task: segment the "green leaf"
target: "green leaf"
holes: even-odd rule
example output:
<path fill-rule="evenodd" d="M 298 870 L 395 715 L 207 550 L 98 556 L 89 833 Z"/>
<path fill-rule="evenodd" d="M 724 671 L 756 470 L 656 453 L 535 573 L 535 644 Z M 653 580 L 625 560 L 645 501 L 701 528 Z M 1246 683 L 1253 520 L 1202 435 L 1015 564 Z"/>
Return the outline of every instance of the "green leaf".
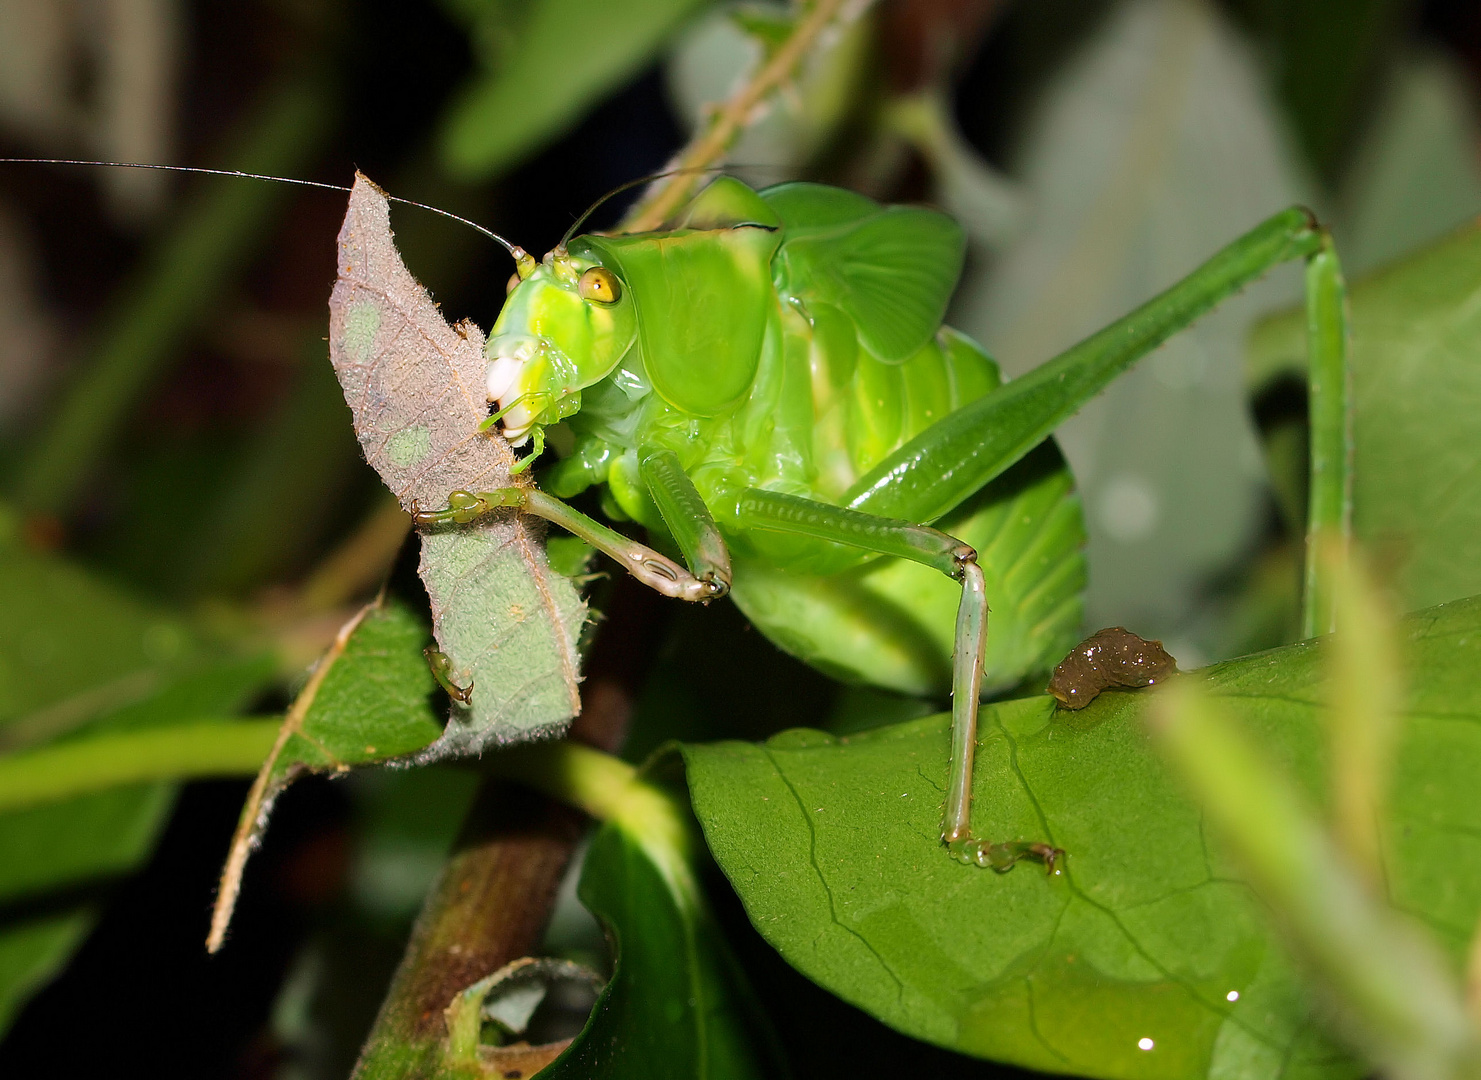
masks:
<path fill-rule="evenodd" d="M 1481 592 L 1481 475 L 1475 467 L 1475 447 L 1481 444 L 1481 267 L 1481 227 L 1472 225 L 1431 247 L 1354 285 L 1350 293 L 1355 414 L 1354 530 L 1373 550 L 1397 562 L 1396 584 L 1405 607 L 1411 609 Z M 1260 325 L 1250 341 L 1249 379 L 1256 386 L 1285 371 L 1305 371 L 1304 314 L 1294 311 Z"/>
<path fill-rule="evenodd" d="M 1063 875 L 1051 879 L 1024 866 L 1002 876 L 951 861 L 938 843 L 948 748 L 948 717 L 934 717 L 841 739 L 810 730 L 783 733 L 763 745 L 728 743 L 685 748 L 692 797 L 708 842 L 759 931 L 803 974 L 906 1033 L 959 1051 L 1051 1071 L 1098 1077 L 1344 1077 L 1361 1069 L 1321 1036 L 1309 998 L 1248 892 L 1204 834 L 1200 818 L 1148 747 L 1140 717 L 1148 693 L 1111 691 L 1078 713 L 1056 712 L 1050 698 L 1032 698 L 985 707 L 974 789 L 974 821 L 985 836 L 1049 841 L 1068 852 Z M 1462 957 L 1481 904 L 1481 817 L 1472 793 L 1481 762 L 1481 600 L 1464 600 L 1413 615 L 1400 628 L 1410 682 L 1384 834 L 1385 885 L 1395 905 L 1435 930 L 1455 957 Z M 1318 640 L 1208 668 L 1207 688 L 1222 707 L 1320 803 L 1324 785 L 1324 644 Z"/>
<path fill-rule="evenodd" d="M 121 732 L 225 715 L 241 707 L 275 672 L 267 658 L 214 657 L 195 639 L 184 624 L 95 579 L 62 559 L 30 551 L 14 537 L 12 518 L 0 516 L 0 749 L 32 748 L 44 743 L 64 751 Z M 153 783 L 123 787 L 0 813 L 0 1032 L 26 1000 L 59 970 L 89 930 L 108 881 L 135 868 L 148 855 L 173 803 L 172 786 Z"/>
<path fill-rule="evenodd" d="M 320 661 L 329 667 L 297 725 L 293 726 L 271 766 L 273 782 L 284 781 L 297 771 L 342 771 L 352 766 L 402 757 L 424 748 L 441 734 L 442 726 L 431 704 L 436 685 L 422 652 L 428 634 L 425 626 L 409 609 L 397 602 L 372 604 L 348 638 L 341 654 Z"/>
<path fill-rule="evenodd" d="M 615 971 L 587 1024 L 568 1051 L 539 1075 L 550 1080 L 605 1078 L 610 1080 L 707 1077 L 716 1080 L 786 1076 L 786 1070 L 771 1047 L 773 1041 L 681 855 L 651 835 L 640 835 L 621 824 L 609 823 L 597 833 L 587 855 L 578 892 L 583 903 L 604 923 L 616 953 Z"/>
<path fill-rule="evenodd" d="M 513 452 L 497 433 L 479 431 L 487 412 L 482 332 L 469 321 L 451 327 L 402 262 L 393 242 L 385 196 L 361 175 L 357 177 L 339 239 L 339 277 L 330 302 L 330 350 L 363 452 L 407 511 L 443 507 L 454 490 L 487 491 L 512 485 Z M 577 642 L 586 611 L 570 580 L 551 572 L 540 543 L 541 532 L 520 514 L 506 514 L 468 525 L 434 529 L 423 536 L 420 572 L 431 602 L 434 634 L 460 685 L 473 687 L 469 703 L 455 707 L 441 740 L 426 755 L 428 759 L 477 753 L 488 747 L 547 735 L 561 728 L 579 707 Z"/>
<path fill-rule="evenodd" d="M 239 889 L 246 860 L 265 828 L 274 800 L 289 783 L 305 772 L 343 772 L 355 766 L 409 756 L 433 743 L 443 731 L 430 702 L 437 686 L 422 651 L 428 631 L 404 605 L 377 599 L 344 625 L 285 717 L 277 739 L 260 770 L 242 810 L 223 873 L 208 943 L 211 952 L 221 947 Z"/>
<path fill-rule="evenodd" d="M 620 4 L 592 4 L 582 0 L 534 0 L 526 5 L 494 62 L 464 90 L 447 117 L 441 136 L 442 157 L 450 171 L 468 180 L 493 176 L 575 126 L 587 108 L 642 69 L 684 17 L 701 7 L 704 0 L 633 0 Z M 497 36 L 509 18 L 505 6 L 494 5 L 474 32 L 486 38 Z"/>

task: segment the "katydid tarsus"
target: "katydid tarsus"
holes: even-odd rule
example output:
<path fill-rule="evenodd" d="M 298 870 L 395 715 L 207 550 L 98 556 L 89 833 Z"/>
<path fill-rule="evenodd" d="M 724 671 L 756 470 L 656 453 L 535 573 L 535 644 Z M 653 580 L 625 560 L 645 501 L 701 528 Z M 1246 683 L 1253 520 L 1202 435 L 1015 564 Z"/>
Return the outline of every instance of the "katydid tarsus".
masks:
<path fill-rule="evenodd" d="M 489 427 L 528 452 L 518 469 L 529 469 L 552 442 L 561 452 L 537 477 L 494 492 L 450 492 L 445 505 L 415 515 L 421 529 L 454 528 L 509 508 L 546 519 L 588 542 L 664 595 L 706 603 L 736 590 L 743 611 L 774 641 L 827 671 L 867 682 L 902 685 L 873 666 L 868 618 L 850 624 L 855 657 L 812 649 L 793 622 L 812 599 L 808 588 L 867 563 L 914 562 L 960 583 L 951 639 L 952 733 L 941 841 L 960 861 L 1004 871 L 1026 857 L 1053 867 L 1062 852 L 1040 838 L 987 841 L 971 830 L 971 783 L 991 593 L 977 549 L 933 527 L 1047 440 L 1053 430 L 1122 371 L 1211 308 L 1284 261 L 1306 261 L 1313 418 L 1345 415 L 1346 329 L 1342 279 L 1330 238 L 1305 208 L 1289 208 L 1254 227 L 1163 293 L 1025 376 L 1000 386 L 995 364 L 979 346 L 941 323 L 962 264 L 963 236 L 950 217 L 923 208 L 884 206 L 840 188 L 791 182 L 757 192 L 724 176 L 713 182 L 657 232 L 569 235 L 539 262 L 504 240 L 518 267 L 486 346 Z M 609 518 L 638 522 L 682 563 L 561 502 L 594 486 Z M 1344 531 L 1348 499 L 1312 499 L 1311 532 Z M 1337 422 L 1338 437 L 1313 448 L 1313 470 L 1339 468 L 1346 428 Z M 459 684 L 445 656 L 429 655 L 437 679 L 460 701 L 477 688 Z M 1331 621 L 1308 573 L 1307 630 L 1322 633 Z M 767 574 L 768 603 L 746 603 L 743 585 L 750 574 Z M 1058 657 L 1044 654 L 1019 663 L 1018 676 L 1049 668 Z M 912 595 L 892 598 L 909 611 Z"/>

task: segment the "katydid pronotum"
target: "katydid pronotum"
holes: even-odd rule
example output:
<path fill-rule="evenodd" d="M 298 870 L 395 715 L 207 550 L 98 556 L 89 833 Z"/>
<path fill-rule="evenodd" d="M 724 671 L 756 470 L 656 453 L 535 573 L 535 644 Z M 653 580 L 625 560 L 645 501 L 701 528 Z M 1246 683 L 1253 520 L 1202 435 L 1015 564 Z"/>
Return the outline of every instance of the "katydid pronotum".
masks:
<path fill-rule="evenodd" d="M 960 584 L 952 625 L 922 625 L 951 642 L 952 745 L 940 840 L 957 860 L 1005 872 L 1025 857 L 1054 868 L 1061 851 L 1035 838 L 991 842 L 971 830 L 971 785 L 993 580 L 992 556 L 933 526 L 969 503 L 1049 438 L 1054 429 L 1126 368 L 1230 295 L 1287 260 L 1306 260 L 1313 428 L 1339 434 L 1313 450 L 1313 472 L 1344 471 L 1346 338 L 1344 287 L 1331 239 L 1304 208 L 1290 208 L 1259 224 L 1163 293 L 1020 379 L 1001 385 L 995 364 L 978 345 L 941 322 L 962 265 L 964 238 L 950 217 L 923 208 L 881 205 L 846 190 L 810 183 L 786 183 L 759 192 L 725 176 L 709 185 L 660 230 L 634 234 L 570 234 L 540 261 L 506 242 L 518 267 L 484 352 L 490 416 L 481 428 L 528 450 L 511 485 L 495 491 L 449 491 L 444 506 L 418 508 L 422 530 L 454 529 L 508 509 L 548 520 L 601 550 L 649 586 L 668 596 L 705 603 L 731 593 L 754 624 L 779 645 L 828 672 L 886 686 L 916 688 L 932 684 L 929 659 L 886 663 L 898 625 L 860 613 L 853 593 L 831 604 L 826 583 L 865 565 L 918 564 Z M 675 560 L 560 501 L 599 486 L 607 517 L 638 522 Z M 1048 668 L 1067 646 L 1060 633 L 993 672 L 1002 683 Z M 1312 532 L 1342 527 L 1349 499 L 1322 499 L 1333 486 L 1313 483 Z M 445 656 L 431 654 L 432 670 L 456 700 L 470 695 Z M 1306 629 L 1313 634 L 1330 628 L 1309 568 Z M 896 578 L 890 601 L 908 613 L 918 599 L 908 578 Z M 528 473 L 549 442 L 560 452 L 533 484 Z M 1050 509 L 1076 511 L 1067 487 Z"/>

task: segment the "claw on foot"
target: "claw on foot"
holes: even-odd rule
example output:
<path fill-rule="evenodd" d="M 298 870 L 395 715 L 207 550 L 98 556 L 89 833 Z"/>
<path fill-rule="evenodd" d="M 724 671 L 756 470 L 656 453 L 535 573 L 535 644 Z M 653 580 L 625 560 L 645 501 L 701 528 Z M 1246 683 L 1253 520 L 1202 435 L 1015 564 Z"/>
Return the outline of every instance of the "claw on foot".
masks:
<path fill-rule="evenodd" d="M 428 646 L 423 651 L 431 671 L 438 684 L 456 701 L 465 705 L 470 703 L 474 687 L 471 680 L 467 686 L 459 686 L 454 679 L 451 659 L 433 646 Z"/>
<path fill-rule="evenodd" d="M 947 841 L 946 845 L 952 857 L 967 864 L 990 869 L 1003 874 L 1020 861 L 1027 859 L 1041 862 L 1050 876 L 1056 874 L 1059 861 L 1066 854 L 1063 850 L 1041 842 L 1014 841 L 998 843 L 976 840 L 969 837 L 952 841 Z"/>
<path fill-rule="evenodd" d="M 419 528 L 442 524 L 468 524 L 498 508 L 523 505 L 523 489 L 511 488 L 477 494 L 462 490 L 452 492 L 448 497 L 447 506 L 440 510 L 425 511 L 413 506 L 413 521 Z"/>

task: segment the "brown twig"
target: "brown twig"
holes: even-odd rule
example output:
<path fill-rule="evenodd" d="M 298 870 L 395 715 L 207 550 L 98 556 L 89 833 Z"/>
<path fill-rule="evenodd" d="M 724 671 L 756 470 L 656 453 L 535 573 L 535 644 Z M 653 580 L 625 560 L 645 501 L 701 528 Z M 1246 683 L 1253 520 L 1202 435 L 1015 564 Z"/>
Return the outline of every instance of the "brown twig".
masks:
<path fill-rule="evenodd" d="M 684 149 L 670 167 L 676 173 L 659 182 L 640 199 L 624 220 L 622 230 L 628 232 L 650 231 L 661 227 L 684 202 L 706 169 L 719 164 L 739 135 L 754 119 L 754 114 L 769 95 L 783 86 L 822 33 L 836 18 L 849 0 L 816 0 L 811 11 L 801 18 L 790 36 L 718 110 L 705 130 Z"/>
<path fill-rule="evenodd" d="M 453 853 L 428 898 L 353 1075 L 356 1080 L 431 1078 L 439 1073 L 446 1034 L 444 1008 L 469 985 L 538 947 L 556 892 L 582 830 L 581 814 L 505 782 L 486 781 L 481 788 Z"/>

